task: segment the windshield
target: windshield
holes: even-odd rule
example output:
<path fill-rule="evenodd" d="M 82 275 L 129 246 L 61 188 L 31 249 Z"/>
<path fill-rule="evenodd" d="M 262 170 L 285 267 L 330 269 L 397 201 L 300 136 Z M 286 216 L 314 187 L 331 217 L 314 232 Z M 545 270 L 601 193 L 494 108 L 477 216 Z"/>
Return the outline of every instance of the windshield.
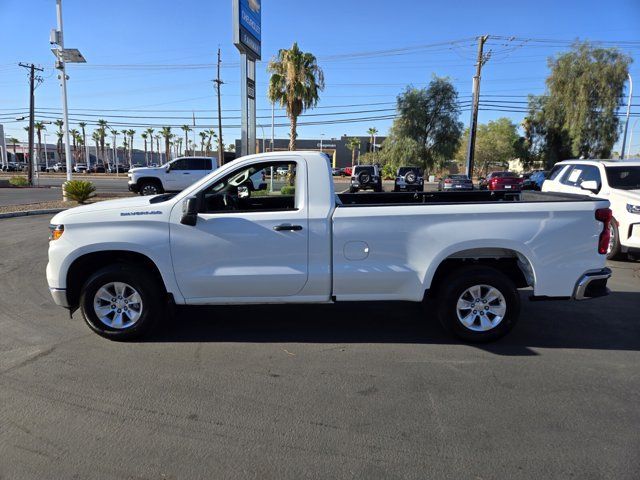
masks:
<path fill-rule="evenodd" d="M 640 166 L 613 166 L 605 168 L 608 181 L 611 188 L 623 189 L 627 190 L 640 189 Z"/>

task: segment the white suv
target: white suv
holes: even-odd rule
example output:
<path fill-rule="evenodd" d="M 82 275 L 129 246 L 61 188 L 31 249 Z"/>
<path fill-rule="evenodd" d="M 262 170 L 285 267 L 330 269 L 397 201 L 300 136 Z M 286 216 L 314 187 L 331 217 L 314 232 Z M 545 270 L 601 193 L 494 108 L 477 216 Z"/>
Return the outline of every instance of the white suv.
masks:
<path fill-rule="evenodd" d="M 184 189 L 207 175 L 217 168 L 217 163 L 215 158 L 205 157 L 184 157 L 173 160 L 166 164 L 159 167 L 143 167 L 130 169 L 128 173 L 128 186 L 130 191 L 144 195 L 154 195 L 166 192 L 176 192 Z"/>
<path fill-rule="evenodd" d="M 570 160 L 557 163 L 552 170 L 542 186 L 542 192 L 561 192 L 587 195 L 608 199 L 611 203 L 611 209 L 613 213 L 613 219 L 610 225 L 611 237 L 607 258 L 612 259 L 620 256 L 624 253 L 640 254 L 640 161 L 617 160 Z"/>

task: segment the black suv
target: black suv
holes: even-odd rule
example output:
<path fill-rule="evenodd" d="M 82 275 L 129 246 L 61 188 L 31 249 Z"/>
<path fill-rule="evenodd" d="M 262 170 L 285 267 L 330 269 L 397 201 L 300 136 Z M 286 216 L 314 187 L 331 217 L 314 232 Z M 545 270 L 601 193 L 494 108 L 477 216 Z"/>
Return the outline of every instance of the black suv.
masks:
<path fill-rule="evenodd" d="M 394 185 L 394 192 L 407 191 L 423 191 L 424 183 L 423 174 L 421 168 L 412 166 L 398 167 Z"/>
<path fill-rule="evenodd" d="M 382 178 L 380 173 L 380 169 L 378 165 L 358 165 L 353 168 L 349 192 L 354 193 L 360 190 L 372 189 L 375 192 L 383 192 L 382 183 Z"/>

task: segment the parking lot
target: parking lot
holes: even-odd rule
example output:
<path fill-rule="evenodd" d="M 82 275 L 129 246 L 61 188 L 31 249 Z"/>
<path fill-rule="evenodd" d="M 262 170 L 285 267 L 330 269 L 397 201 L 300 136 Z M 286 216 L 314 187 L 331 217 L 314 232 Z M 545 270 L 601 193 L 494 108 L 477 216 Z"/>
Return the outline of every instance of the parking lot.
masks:
<path fill-rule="evenodd" d="M 508 336 L 493 345 L 464 345 L 444 334 L 429 312 L 414 304 L 344 304 L 340 305 L 183 308 L 146 343 L 125 344 L 107 341 L 90 332 L 77 313 L 70 319 L 67 312 L 53 305 L 44 277 L 49 216 L 0 220 L 0 426 L 0 478 L 277 478 L 479 478 L 636 478 L 640 467 L 640 262 L 612 262 L 611 296 L 586 302 L 525 302 L 519 326 Z"/>

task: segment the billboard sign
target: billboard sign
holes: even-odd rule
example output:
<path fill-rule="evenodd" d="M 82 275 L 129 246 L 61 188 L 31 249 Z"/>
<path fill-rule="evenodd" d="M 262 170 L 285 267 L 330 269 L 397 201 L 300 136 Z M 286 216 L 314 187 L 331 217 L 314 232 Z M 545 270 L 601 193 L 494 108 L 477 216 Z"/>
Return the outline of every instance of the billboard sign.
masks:
<path fill-rule="evenodd" d="M 262 0 L 233 0 L 233 21 L 234 43 L 238 49 L 257 60 L 261 59 L 261 6 Z"/>

